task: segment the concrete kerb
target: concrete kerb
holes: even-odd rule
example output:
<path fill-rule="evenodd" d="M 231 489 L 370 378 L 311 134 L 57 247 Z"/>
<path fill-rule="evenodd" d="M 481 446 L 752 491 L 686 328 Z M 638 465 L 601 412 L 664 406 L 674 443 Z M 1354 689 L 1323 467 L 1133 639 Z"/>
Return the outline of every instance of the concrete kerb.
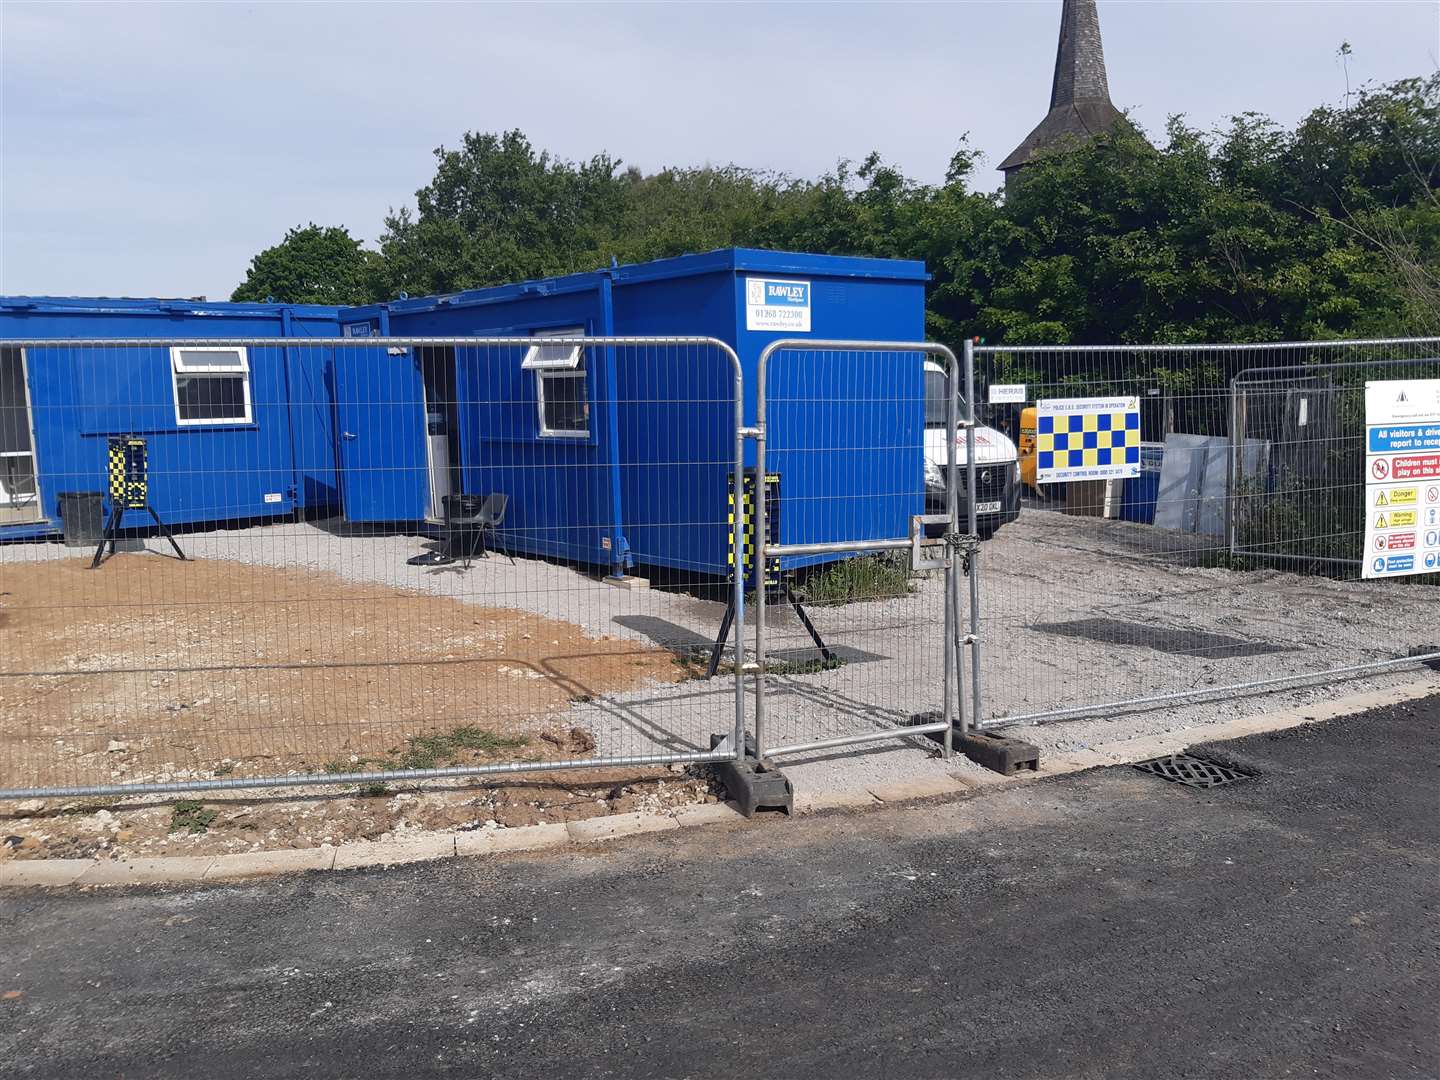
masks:
<path fill-rule="evenodd" d="M 0 888 L 154 884 L 245 879 L 316 870 L 338 870 L 399 864 L 461 856 L 474 856 L 543 850 L 574 844 L 588 844 L 703 825 L 738 824 L 746 821 L 731 803 L 693 805 L 662 814 L 630 813 L 571 822 L 454 833 L 420 832 L 386 841 L 363 841 L 333 846 L 209 856 L 146 857 L 110 860 L 67 859 L 9 860 L 0 864 Z M 796 811 L 803 814 L 929 800 L 948 801 L 1093 768 L 1129 764 L 1199 745 L 1301 726 L 1440 693 L 1440 677 L 1430 676 L 1404 685 L 1212 725 L 1107 743 L 1045 759 L 1040 770 L 1004 777 L 994 774 L 930 777 L 874 788 L 796 794 Z"/>

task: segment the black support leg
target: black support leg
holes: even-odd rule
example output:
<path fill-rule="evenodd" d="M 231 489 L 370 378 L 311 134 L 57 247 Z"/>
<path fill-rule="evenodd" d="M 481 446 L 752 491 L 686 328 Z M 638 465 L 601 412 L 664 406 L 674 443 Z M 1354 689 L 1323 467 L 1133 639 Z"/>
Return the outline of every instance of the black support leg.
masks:
<path fill-rule="evenodd" d="M 826 662 L 834 660 L 833 654 L 821 637 L 806 613 L 800 601 L 788 581 L 784 585 L 785 595 Z"/>
<path fill-rule="evenodd" d="M 111 553 L 114 554 L 115 534 L 118 530 L 118 525 L 123 511 L 119 508 L 113 508 L 109 519 L 98 544 L 90 568 L 95 569 L 100 565 L 107 542 L 111 545 Z"/>
<path fill-rule="evenodd" d="M 727 606 L 711 654 L 707 670 L 706 677 L 711 678 L 715 676 L 718 670 L 725 643 L 729 635 L 735 616 L 733 592 Z"/>
<path fill-rule="evenodd" d="M 170 543 L 180 561 L 188 561 L 169 527 L 162 521 L 152 506 L 147 503 L 145 508 L 152 518 L 164 536 Z"/>

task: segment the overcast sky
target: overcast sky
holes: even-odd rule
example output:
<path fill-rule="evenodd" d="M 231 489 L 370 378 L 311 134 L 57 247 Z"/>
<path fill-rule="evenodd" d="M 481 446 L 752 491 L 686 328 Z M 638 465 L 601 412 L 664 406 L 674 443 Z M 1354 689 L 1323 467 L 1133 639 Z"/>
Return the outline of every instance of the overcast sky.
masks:
<path fill-rule="evenodd" d="M 987 156 L 979 184 L 998 185 L 994 167 L 1045 114 L 1058 27 L 1060 0 L 910 4 L 739 4 L 31 3 L 0 2 L 0 294 L 228 296 L 254 254 L 300 223 L 340 224 L 373 243 L 387 208 L 407 203 L 433 173 L 432 149 L 472 130 L 523 129 L 536 145 L 572 159 L 606 151 L 642 168 L 731 162 L 810 175 L 874 149 L 923 180 L 939 180 L 962 132 Z M 1351 85 L 1432 73 L 1440 59 L 1440 7 L 1435 0 L 1101 0 L 1100 11 L 1113 99 L 1153 133 L 1176 111 L 1205 127 L 1252 108 L 1289 124 L 1316 104 L 1340 102 L 1346 82 L 1336 48 L 1349 40 Z"/>

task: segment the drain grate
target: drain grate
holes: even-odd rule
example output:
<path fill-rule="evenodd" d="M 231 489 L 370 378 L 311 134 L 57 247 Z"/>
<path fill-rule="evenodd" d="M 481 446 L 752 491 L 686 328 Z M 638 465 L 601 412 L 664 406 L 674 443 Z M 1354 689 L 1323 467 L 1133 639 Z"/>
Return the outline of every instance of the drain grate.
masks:
<path fill-rule="evenodd" d="M 1134 763 L 1135 768 L 1151 773 L 1165 780 L 1197 788 L 1211 788 L 1249 778 L 1249 774 L 1186 754 L 1174 754 Z"/>

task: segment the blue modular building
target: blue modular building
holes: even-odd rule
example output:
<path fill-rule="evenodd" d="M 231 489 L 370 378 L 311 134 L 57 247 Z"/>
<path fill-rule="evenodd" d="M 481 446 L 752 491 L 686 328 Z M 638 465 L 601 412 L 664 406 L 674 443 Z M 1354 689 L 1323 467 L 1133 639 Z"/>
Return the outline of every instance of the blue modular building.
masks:
<path fill-rule="evenodd" d="M 917 341 L 924 335 L 924 266 L 918 262 L 728 249 L 549 279 L 355 308 L 174 302 L 0 299 L 0 339 L 103 337 L 171 339 L 213 337 L 535 337 L 535 345 L 411 348 L 252 347 L 244 357 L 177 354 L 161 343 L 131 371 L 113 370 L 114 350 L 32 349 L 9 365 L 26 382 L 38 507 L 33 522 L 0 521 L 0 537 L 57 526 L 59 489 L 99 487 L 105 435 L 140 433 L 150 440 L 157 509 L 173 523 L 335 511 L 351 521 L 412 528 L 440 520 L 446 494 L 507 495 L 504 542 L 514 550 L 608 567 L 650 565 L 721 575 L 727 571 L 727 497 L 733 441 L 732 370 L 715 349 L 545 346 L 546 336 L 708 336 L 733 346 L 745 372 L 745 422 L 755 421 L 758 356 L 777 337 Z M 792 543 L 905 535 L 910 515 L 922 512 L 923 378 L 913 356 L 875 354 L 822 363 L 797 354 L 780 356 L 770 374 L 768 472 L 780 475 L 779 540 Z M 217 384 L 203 401 L 188 401 L 204 383 Z"/>
<path fill-rule="evenodd" d="M 338 311 L 326 307 L 160 300 L 0 297 L 0 540 L 58 533 L 62 493 L 105 490 L 107 478 L 107 443 L 112 436 L 137 435 L 147 442 L 153 506 L 165 521 L 176 524 L 246 520 L 338 505 L 332 413 L 322 350 L 289 349 L 278 343 L 287 338 L 335 337 Z M 276 348 L 176 350 L 167 341 L 209 338 L 276 338 Z M 70 342 L 98 338 L 155 339 L 155 347 L 88 347 Z M 4 347 L 5 340 L 54 339 L 54 346 Z"/>

